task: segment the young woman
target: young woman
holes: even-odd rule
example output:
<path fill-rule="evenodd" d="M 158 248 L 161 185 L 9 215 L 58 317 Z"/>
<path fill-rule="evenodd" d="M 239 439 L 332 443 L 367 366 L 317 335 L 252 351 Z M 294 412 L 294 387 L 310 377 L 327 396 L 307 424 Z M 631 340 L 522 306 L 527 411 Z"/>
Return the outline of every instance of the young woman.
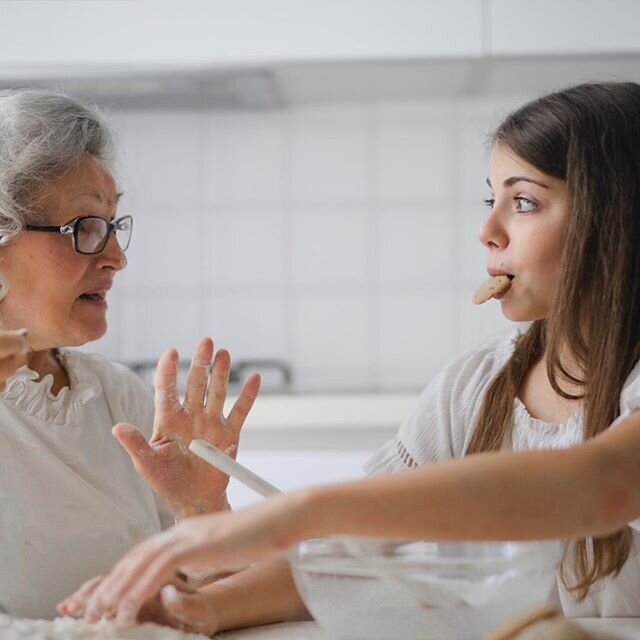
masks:
<path fill-rule="evenodd" d="M 490 276 L 507 276 L 506 289 L 497 295 L 505 317 L 525 323 L 509 335 L 494 337 L 457 358 L 425 389 L 414 414 L 369 464 L 370 472 L 388 472 L 361 481 L 281 495 L 243 511 L 198 517 L 141 544 L 126 555 L 100 584 L 84 590 L 70 601 L 91 620 L 105 614 L 132 621 L 144 602 L 162 590 L 165 606 L 195 629 L 208 631 L 291 617 L 303 613 L 282 560 L 260 564 L 209 587 L 203 593 L 182 595 L 166 585 L 179 567 L 206 569 L 238 566 L 275 555 L 304 538 L 334 534 L 352 534 L 452 540 L 565 538 L 571 541 L 559 574 L 559 596 L 567 616 L 640 616 L 640 565 L 638 555 L 640 504 L 640 411 L 640 300 L 640 86 L 632 83 L 583 84 L 536 99 L 510 115 L 493 135 L 489 165 L 487 214 L 479 236 L 487 251 L 487 270 Z"/>

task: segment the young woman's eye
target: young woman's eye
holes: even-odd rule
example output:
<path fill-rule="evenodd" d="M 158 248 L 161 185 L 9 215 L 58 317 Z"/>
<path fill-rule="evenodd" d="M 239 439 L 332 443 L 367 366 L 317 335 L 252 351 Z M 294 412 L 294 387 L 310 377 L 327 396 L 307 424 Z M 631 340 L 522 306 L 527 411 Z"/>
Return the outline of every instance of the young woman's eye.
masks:
<path fill-rule="evenodd" d="M 516 206 L 516 210 L 521 213 L 529 213 L 536 210 L 538 208 L 538 204 L 536 202 L 525 196 L 518 196 L 514 198 Z"/>
<path fill-rule="evenodd" d="M 485 206 L 491 209 L 494 207 L 495 203 L 495 199 L 493 198 L 486 198 L 482 200 Z"/>

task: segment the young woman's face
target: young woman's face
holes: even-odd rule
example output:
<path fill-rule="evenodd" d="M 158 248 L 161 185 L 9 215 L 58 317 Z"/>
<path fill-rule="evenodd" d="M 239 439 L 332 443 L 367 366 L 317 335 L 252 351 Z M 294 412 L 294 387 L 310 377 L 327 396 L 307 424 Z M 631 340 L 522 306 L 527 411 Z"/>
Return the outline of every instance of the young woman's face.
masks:
<path fill-rule="evenodd" d="M 487 271 L 492 275 L 506 274 L 513 277 L 510 289 L 499 297 L 503 314 L 512 321 L 530 321 L 548 317 L 554 290 L 558 281 L 568 213 L 566 184 L 563 180 L 546 175 L 516 155 L 509 147 L 494 145 L 490 155 L 488 184 L 491 196 L 486 200 L 490 209 L 479 233 L 479 238 L 487 249 Z"/>

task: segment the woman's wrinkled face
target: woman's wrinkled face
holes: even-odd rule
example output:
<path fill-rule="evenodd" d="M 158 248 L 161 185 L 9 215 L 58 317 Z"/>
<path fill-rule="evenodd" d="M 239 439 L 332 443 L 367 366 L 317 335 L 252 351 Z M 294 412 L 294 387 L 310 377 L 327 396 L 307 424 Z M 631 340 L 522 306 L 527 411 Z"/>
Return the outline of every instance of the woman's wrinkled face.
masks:
<path fill-rule="evenodd" d="M 566 182 L 546 174 L 520 158 L 508 147 L 495 144 L 490 154 L 488 183 L 491 195 L 486 202 L 490 210 L 480 230 L 479 238 L 488 251 L 487 270 L 492 275 L 505 274 L 513 277 L 510 289 L 499 297 L 503 314 L 512 321 L 525 321 L 545 318 L 549 315 L 554 291 L 559 278 L 561 258 L 566 232 L 568 214 Z"/>
<path fill-rule="evenodd" d="M 107 294 L 112 285 L 115 274 L 126 265 L 126 259 L 112 233 L 103 252 L 96 255 L 80 255 L 73 250 L 71 236 L 54 233 L 23 231 L 7 245 L 0 247 L 0 271 L 7 277 L 10 287 L 8 295 L 0 304 L 0 322 L 4 328 L 28 327 L 30 344 L 33 350 L 79 345 L 100 338 L 106 331 Z M 39 196 L 35 208 L 41 215 L 37 225 L 63 225 L 77 217 L 87 215 L 99 216 L 111 221 L 116 217 L 118 195 L 113 177 L 99 160 L 88 155 L 77 169 L 63 178 L 49 184 Z"/>

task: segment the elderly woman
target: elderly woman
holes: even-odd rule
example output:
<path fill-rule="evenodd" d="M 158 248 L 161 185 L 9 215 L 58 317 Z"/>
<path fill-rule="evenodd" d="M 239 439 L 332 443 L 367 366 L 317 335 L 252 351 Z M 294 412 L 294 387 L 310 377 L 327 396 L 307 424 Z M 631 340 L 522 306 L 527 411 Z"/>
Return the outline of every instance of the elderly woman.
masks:
<path fill-rule="evenodd" d="M 186 447 L 192 437 L 206 438 L 230 452 L 237 447 L 240 429 L 257 393 L 260 378 L 250 376 L 228 418 L 222 414 L 229 369 L 229 354 L 223 350 L 214 355 L 210 338 L 199 342 L 188 378 L 186 399 L 181 405 L 176 389 L 177 352 L 170 350 L 159 360 L 155 400 L 134 373 L 101 357 L 67 350 L 100 338 L 106 331 L 107 296 L 119 271 L 126 266 L 125 253 L 131 237 L 132 219 L 117 213 L 119 194 L 111 170 L 111 141 L 106 126 L 94 110 L 71 97 L 38 91 L 0 92 L 0 385 L 5 387 L 0 396 L 0 602 L 16 617 L 54 617 L 56 603 L 88 578 L 104 572 L 131 546 L 184 516 L 226 509 L 227 478 L 189 454 Z M 123 424 L 112 430 L 114 423 L 139 424 L 145 433 Z"/>

